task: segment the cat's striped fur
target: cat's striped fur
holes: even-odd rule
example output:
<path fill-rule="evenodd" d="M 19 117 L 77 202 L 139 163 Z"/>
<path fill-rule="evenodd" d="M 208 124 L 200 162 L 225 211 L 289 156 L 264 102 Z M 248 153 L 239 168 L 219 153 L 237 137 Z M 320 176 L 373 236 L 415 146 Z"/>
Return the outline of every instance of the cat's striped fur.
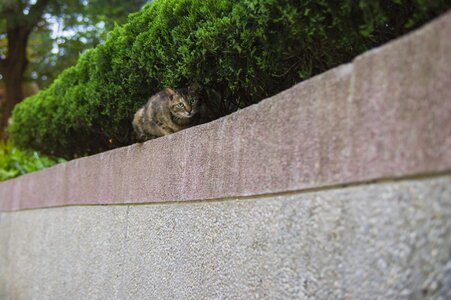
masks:
<path fill-rule="evenodd" d="M 200 120 L 200 112 L 202 104 L 197 97 L 186 89 L 181 89 L 175 90 L 167 88 L 162 91 L 154 95 L 148 100 L 147 104 L 136 112 L 132 123 L 136 136 L 137 141 L 142 142 L 155 138 L 171 134 L 186 128 L 199 124 Z"/>

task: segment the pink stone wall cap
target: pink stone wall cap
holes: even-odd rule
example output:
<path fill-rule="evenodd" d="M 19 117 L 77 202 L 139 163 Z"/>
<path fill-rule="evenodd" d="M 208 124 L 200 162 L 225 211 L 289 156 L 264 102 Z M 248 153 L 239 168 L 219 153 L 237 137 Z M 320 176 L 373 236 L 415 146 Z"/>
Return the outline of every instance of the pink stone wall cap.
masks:
<path fill-rule="evenodd" d="M 352 63 L 341 66 L 298 84 L 279 94 L 218 120 L 165 137 L 75 160 L 38 172 L 29 174 L 0 184 L 0 211 L 7 211 L 67 205 L 144 203 L 200 200 L 247 196 L 295 191 L 386 178 L 392 178 L 451 171 L 451 13 L 449 12 L 415 32 L 357 57 Z"/>

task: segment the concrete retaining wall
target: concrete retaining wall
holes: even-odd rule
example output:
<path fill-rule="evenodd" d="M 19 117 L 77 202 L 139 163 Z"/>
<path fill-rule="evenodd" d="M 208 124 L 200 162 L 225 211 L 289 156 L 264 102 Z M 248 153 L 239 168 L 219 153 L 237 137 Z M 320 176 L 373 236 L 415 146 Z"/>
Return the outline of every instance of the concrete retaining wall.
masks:
<path fill-rule="evenodd" d="M 297 85 L 282 93 L 222 119 L 155 140 L 80 159 L 0 184 L 0 299 L 386 299 L 451 299 L 451 12 L 406 37 L 357 57 L 351 64 L 344 65 Z"/>
<path fill-rule="evenodd" d="M 422 299 L 426 296 L 444 296 L 450 292 L 451 266 L 449 259 L 451 243 L 450 225 L 451 211 L 451 175 L 438 178 L 361 186 L 335 190 L 257 198 L 189 203 L 115 206 L 79 206 L 33 210 L 1 214 L 2 233 L 10 232 L 9 237 L 1 237 L 2 248 L 7 243 L 6 263 L 2 263 L 2 273 L 7 274 L 3 281 L 3 298 L 9 299 L 289 299 Z"/>

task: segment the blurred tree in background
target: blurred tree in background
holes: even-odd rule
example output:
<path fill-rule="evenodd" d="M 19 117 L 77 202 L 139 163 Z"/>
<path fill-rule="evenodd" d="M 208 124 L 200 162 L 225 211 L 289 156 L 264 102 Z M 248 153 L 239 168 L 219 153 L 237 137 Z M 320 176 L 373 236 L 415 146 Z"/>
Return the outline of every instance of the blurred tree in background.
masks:
<path fill-rule="evenodd" d="M 0 78 L 6 90 L 0 103 L 0 137 L 1 137 L 14 106 L 24 98 L 22 83 L 27 80 L 35 80 L 40 87 L 47 87 L 60 72 L 77 61 L 79 54 L 88 48 L 92 48 L 105 38 L 105 32 L 112 29 L 115 23 L 122 23 L 126 20 L 129 13 L 139 10 L 147 1 L 142 0 L 5 0 L 0 0 Z"/>

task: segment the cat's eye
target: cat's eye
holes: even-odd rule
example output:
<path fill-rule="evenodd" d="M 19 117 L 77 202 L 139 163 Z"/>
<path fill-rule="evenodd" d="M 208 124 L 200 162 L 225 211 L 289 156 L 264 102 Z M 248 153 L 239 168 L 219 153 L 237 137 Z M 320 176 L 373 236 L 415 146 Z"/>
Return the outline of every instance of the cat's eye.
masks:
<path fill-rule="evenodd" d="M 189 102 L 191 103 L 189 104 L 194 104 L 196 101 L 197 100 L 193 98 L 192 99 L 191 98 Z"/>
<path fill-rule="evenodd" d="M 176 106 L 179 108 L 183 108 L 184 106 L 184 104 L 180 102 L 180 104 L 179 102 Z"/>

